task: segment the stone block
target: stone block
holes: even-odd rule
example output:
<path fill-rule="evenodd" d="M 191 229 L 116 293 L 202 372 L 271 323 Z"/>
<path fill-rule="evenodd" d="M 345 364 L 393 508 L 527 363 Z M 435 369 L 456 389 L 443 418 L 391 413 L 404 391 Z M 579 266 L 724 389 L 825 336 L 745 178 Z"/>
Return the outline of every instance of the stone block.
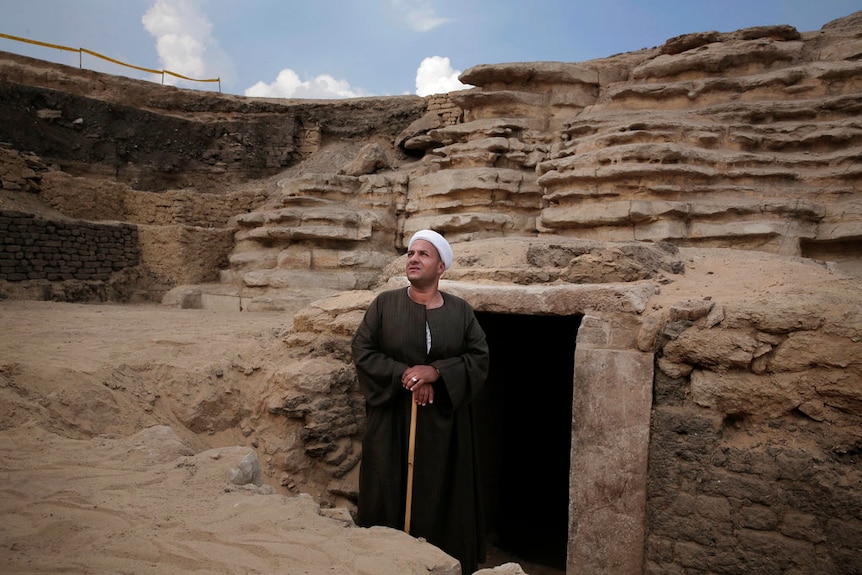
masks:
<path fill-rule="evenodd" d="M 617 349 L 628 350 L 636 347 L 636 340 L 638 333 L 638 321 L 624 315 L 607 314 L 600 317 L 585 315 L 578 330 L 577 345 L 583 348 L 604 349 Z"/>
<path fill-rule="evenodd" d="M 573 433 L 570 488 L 570 539 L 566 571 L 597 573 L 640 573 L 643 565 L 643 551 L 650 414 L 652 398 L 653 354 L 634 351 L 587 349 L 578 346 L 575 358 L 575 396 L 573 404 Z"/>
<path fill-rule="evenodd" d="M 241 311 L 240 301 L 240 297 L 236 295 L 213 294 L 204 292 L 200 294 L 200 308 L 208 310 L 224 312 Z"/>

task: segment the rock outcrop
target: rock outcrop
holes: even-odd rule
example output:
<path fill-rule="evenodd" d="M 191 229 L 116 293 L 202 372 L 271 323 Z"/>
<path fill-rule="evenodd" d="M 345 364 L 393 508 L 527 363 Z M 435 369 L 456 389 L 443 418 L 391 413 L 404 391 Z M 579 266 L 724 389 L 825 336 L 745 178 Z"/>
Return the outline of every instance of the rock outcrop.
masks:
<path fill-rule="evenodd" d="M 424 154 L 420 162 L 388 170 L 384 150 L 375 149 L 373 163 L 361 155 L 332 174 L 308 174 L 280 182 L 282 202 L 241 217 L 231 274 L 222 276 L 247 287 L 279 287 L 308 284 L 306 269 L 336 289 L 362 289 L 372 286 L 376 267 L 391 257 L 413 231 L 428 226 L 442 231 L 455 242 L 494 237 L 553 235 L 608 241 L 670 242 L 680 246 L 728 247 L 831 260 L 845 269 L 858 271 L 862 210 L 858 194 L 862 132 L 858 114 L 862 102 L 856 15 L 803 34 L 787 26 L 762 27 L 729 33 L 698 33 L 675 38 L 658 48 L 582 63 L 526 63 L 477 66 L 466 71 L 461 79 L 476 88 L 449 95 L 462 114 L 458 122 L 431 111 L 413 123 L 397 140 L 407 152 Z"/>

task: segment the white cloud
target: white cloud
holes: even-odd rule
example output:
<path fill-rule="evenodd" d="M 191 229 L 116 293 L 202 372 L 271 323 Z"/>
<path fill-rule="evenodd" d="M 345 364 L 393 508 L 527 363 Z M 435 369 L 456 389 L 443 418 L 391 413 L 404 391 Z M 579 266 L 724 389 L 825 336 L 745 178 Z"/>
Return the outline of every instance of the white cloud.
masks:
<path fill-rule="evenodd" d="M 470 88 L 471 86 L 463 84 L 457 79 L 461 72 L 453 69 L 448 57 L 433 56 L 424 58 L 416 72 L 416 95 L 425 96 L 433 94 L 446 93 Z"/>
<path fill-rule="evenodd" d="M 392 6 L 397 10 L 402 13 L 410 28 L 416 31 L 422 32 L 426 32 L 450 21 L 448 18 L 441 17 L 437 15 L 435 10 L 428 0 L 421 0 L 421 4 L 415 0 L 391 0 Z"/>
<path fill-rule="evenodd" d="M 229 58 L 220 47 L 212 35 L 212 24 L 202 10 L 199 0 L 156 0 L 142 18 L 143 27 L 155 37 L 157 52 L 163 69 L 195 79 L 204 79 L 216 77 L 224 78 L 232 75 L 233 67 Z M 167 75 L 164 83 L 175 83 L 178 81 Z"/>
<path fill-rule="evenodd" d="M 308 81 L 302 81 L 296 72 L 291 69 L 287 68 L 281 71 L 274 82 L 270 84 L 261 81 L 244 91 L 245 96 L 254 97 L 325 99 L 352 98 L 367 95 L 361 90 L 352 88 L 348 82 L 343 80 L 338 80 L 329 75 L 319 75 Z"/>

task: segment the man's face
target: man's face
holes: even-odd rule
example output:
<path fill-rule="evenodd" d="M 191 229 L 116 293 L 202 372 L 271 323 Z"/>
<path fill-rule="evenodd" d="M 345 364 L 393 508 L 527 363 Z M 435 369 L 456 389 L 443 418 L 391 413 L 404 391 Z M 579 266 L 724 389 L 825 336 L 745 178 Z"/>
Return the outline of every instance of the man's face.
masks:
<path fill-rule="evenodd" d="M 425 240 L 415 240 L 408 250 L 407 254 L 406 273 L 407 277 L 410 282 L 424 285 L 434 281 L 445 271 L 445 266 L 433 244 Z"/>

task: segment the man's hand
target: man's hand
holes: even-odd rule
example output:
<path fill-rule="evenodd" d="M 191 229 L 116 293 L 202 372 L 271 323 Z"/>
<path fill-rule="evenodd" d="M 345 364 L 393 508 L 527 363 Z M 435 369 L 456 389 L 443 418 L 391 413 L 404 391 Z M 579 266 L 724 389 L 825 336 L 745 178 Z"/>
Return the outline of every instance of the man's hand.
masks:
<path fill-rule="evenodd" d="M 429 404 L 433 404 L 434 398 L 434 389 L 432 384 L 429 383 L 417 384 L 412 390 L 413 399 L 418 405 L 425 406 Z"/>
<path fill-rule="evenodd" d="M 424 406 L 429 404 L 433 404 L 434 394 L 434 389 L 432 384 L 438 380 L 440 376 L 438 371 L 433 366 L 427 365 L 410 366 L 402 375 L 402 386 L 413 393 L 413 400 L 419 405 Z"/>

